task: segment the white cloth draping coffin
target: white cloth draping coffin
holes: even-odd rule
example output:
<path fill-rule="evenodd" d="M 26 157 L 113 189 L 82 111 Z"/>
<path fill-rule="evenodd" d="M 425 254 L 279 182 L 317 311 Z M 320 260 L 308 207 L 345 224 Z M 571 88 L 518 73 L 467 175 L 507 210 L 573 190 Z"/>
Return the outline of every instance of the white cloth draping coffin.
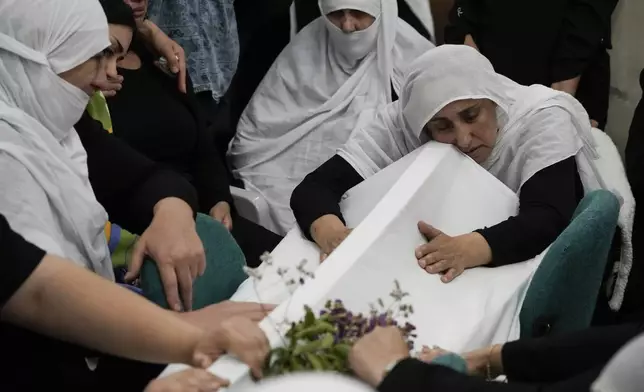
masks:
<path fill-rule="evenodd" d="M 275 273 L 278 267 L 290 268 L 289 276 L 297 276 L 296 267 L 303 259 L 307 259 L 307 270 L 318 266 L 319 251 L 315 245 L 306 241 L 297 228 L 290 232 L 272 253 L 273 267 L 259 266 L 263 277 L 254 287 L 251 279 L 244 282 L 232 299 L 240 301 L 255 301 L 282 304 L 261 325 L 273 346 L 280 345 L 280 337 L 274 325 L 286 317 L 295 321 L 302 317 L 304 304 L 319 310 L 328 299 L 342 299 L 348 309 L 368 313 L 369 305 L 381 297 L 386 302 L 395 280 L 399 281 L 415 311 L 410 320 L 418 328 L 417 349 L 421 345 L 438 345 L 449 350 L 460 352 L 519 338 L 518 316 L 524 296 L 532 276 L 541 258 L 499 268 L 480 268 L 469 270 L 450 284 L 443 284 L 437 275 L 430 275 L 418 267 L 413 250 L 425 241 L 416 226 L 418 220 L 425 220 L 450 235 L 462 234 L 501 222 L 517 212 L 518 199 L 513 192 L 473 161 L 449 145 L 431 142 L 351 190 L 341 204 L 349 227 L 355 227 L 354 231 L 315 272 L 315 278 L 297 289 L 291 297 L 282 279 Z M 223 357 L 209 369 L 214 373 L 239 383 L 232 386 L 230 390 L 242 390 L 247 383 L 247 368 L 233 358 Z M 163 375 L 181 369 L 173 364 Z"/>

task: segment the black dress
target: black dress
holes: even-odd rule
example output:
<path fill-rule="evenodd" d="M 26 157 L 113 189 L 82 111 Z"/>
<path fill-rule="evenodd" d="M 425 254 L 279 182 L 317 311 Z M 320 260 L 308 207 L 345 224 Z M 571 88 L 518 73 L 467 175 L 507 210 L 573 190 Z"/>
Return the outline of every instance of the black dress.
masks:
<path fill-rule="evenodd" d="M 588 392 L 602 369 L 617 352 L 631 340 L 644 331 L 643 324 L 627 324 L 623 325 L 590 329 L 558 336 L 521 340 L 505 344 L 502 353 L 504 372 L 509 380 L 508 384 L 487 382 L 482 379 L 461 374 L 445 367 L 427 364 L 414 359 L 408 359 L 401 362 L 388 374 L 378 388 L 380 392 L 404 391 L 409 392 L 449 391 L 454 392 Z"/>
<path fill-rule="evenodd" d="M 644 212 L 640 209 L 644 204 L 644 99 L 641 99 L 636 109 L 629 132 L 625 155 L 625 164 L 627 174 L 636 203 L 636 208 L 633 231 L 633 264 L 625 294 L 621 312 L 638 314 L 644 318 L 644 296 L 642 292 L 644 285 Z M 644 69 L 640 75 L 640 85 L 644 91 Z"/>
<path fill-rule="evenodd" d="M 485 0 L 456 0 L 449 17 L 449 23 L 445 30 L 445 42 L 452 44 L 463 44 L 466 34 L 471 34 L 480 50 L 492 63 L 496 71 L 523 85 L 541 84 L 549 87 L 552 83 L 582 76 L 576 96 L 586 109 L 592 119 L 598 121 L 601 129 L 606 125 L 610 83 L 610 60 L 607 51 L 611 46 L 611 16 L 618 0 Z"/>
<path fill-rule="evenodd" d="M 489 266 L 499 266 L 524 261 L 541 253 L 568 225 L 579 202 L 583 196 L 583 188 L 578 172 L 575 158 L 571 157 L 538 172 L 522 186 L 520 196 L 520 206 L 518 215 L 491 227 L 477 230 L 487 241 L 492 251 L 493 259 Z M 313 222 L 324 215 L 335 215 L 344 222 L 339 205 L 341 197 L 351 188 L 360 183 L 363 179 L 351 165 L 341 157 L 336 155 L 306 177 L 301 184 L 296 187 L 291 198 L 291 207 L 302 232 L 310 238 L 310 227 Z"/>
<path fill-rule="evenodd" d="M 135 70 L 119 68 L 120 74 L 124 76 L 123 87 L 115 97 L 107 99 L 113 124 L 114 135 L 128 144 L 149 158 L 181 173 L 197 190 L 199 201 L 199 211 L 206 214 L 219 202 L 226 201 L 231 207 L 233 222 L 232 234 L 244 252 L 249 266 L 257 266 L 262 253 L 273 249 L 280 241 L 281 237 L 240 216 L 236 212 L 230 191 L 228 177 L 223 157 L 218 153 L 213 141 L 212 133 L 201 116 L 201 108 L 197 102 L 190 83 L 188 83 L 188 94 L 181 94 L 176 88 L 176 80 L 157 68 L 148 53 L 135 43 L 134 47 L 142 62 L 141 68 Z"/>
<path fill-rule="evenodd" d="M 88 349 L 35 333 L 23 328 L 0 322 L 0 363 L 2 367 L 0 374 L 0 388 L 3 392 L 49 390 L 88 391 L 142 391 L 146 384 L 163 370 L 163 366 L 127 360 L 98 353 Z M 44 251 L 26 241 L 11 229 L 4 216 L 0 216 L 0 310 L 40 264 L 45 255 Z M 100 357 L 99 365 L 95 371 L 89 369 L 85 359 Z"/>

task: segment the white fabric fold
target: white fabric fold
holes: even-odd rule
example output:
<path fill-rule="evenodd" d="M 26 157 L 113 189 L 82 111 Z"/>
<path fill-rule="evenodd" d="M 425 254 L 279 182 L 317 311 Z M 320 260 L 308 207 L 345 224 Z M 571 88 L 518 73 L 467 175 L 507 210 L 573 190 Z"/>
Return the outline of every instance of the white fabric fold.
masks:
<path fill-rule="evenodd" d="M 270 205 L 274 231 L 284 234 L 293 226 L 295 221 L 289 206 L 291 193 L 304 177 L 333 155 L 338 147 L 344 144 L 356 126 L 362 113 L 392 101 L 391 86 L 396 92 L 400 91 L 405 72 L 410 62 L 434 46 L 398 17 L 396 1 L 387 0 L 320 0 L 320 10 L 335 9 L 339 6 L 378 14 L 373 25 L 364 31 L 344 34 L 323 15 L 304 28 L 283 51 L 267 73 L 241 117 L 230 151 L 235 176 L 243 180 L 245 187 L 261 194 Z M 351 60 L 344 54 L 360 52 L 355 47 L 365 45 L 369 47 L 372 33 L 376 35 L 372 50 L 361 59 Z"/>
<path fill-rule="evenodd" d="M 464 99 L 489 99 L 496 103 L 499 132 L 490 157 L 481 165 L 517 194 L 525 182 L 542 169 L 574 156 L 577 162 L 581 179 L 586 192 L 598 189 L 608 189 L 623 201 L 619 224 L 623 236 L 621 259 L 617 266 L 617 281 L 610 304 L 615 309 L 620 308 L 632 260 L 631 235 L 634 216 L 628 211 L 634 208 L 634 199 L 618 155 L 609 137 L 601 138 L 603 156 L 599 152 L 596 138 L 593 134 L 588 115 L 579 102 L 572 96 L 540 85 L 522 86 L 495 72 L 491 63 L 477 51 L 465 45 L 444 45 L 421 56 L 411 65 L 400 96 L 400 100 L 377 112 L 373 121 L 362 124 L 338 152 L 365 179 L 430 140 L 424 129 L 428 121 L 449 103 Z M 613 170 L 601 170 L 610 166 Z"/>
<path fill-rule="evenodd" d="M 107 278 L 114 278 L 104 232 L 107 214 L 96 199 L 88 178 L 86 153 L 73 127 L 81 116 L 89 99 L 86 93 L 57 76 L 83 63 L 110 45 L 107 21 L 100 4 L 95 0 L 3 0 L 0 4 L 0 166 L 18 168 L 17 172 L 5 173 L 1 179 L 0 210 L 14 230 L 31 242 L 47 251 L 72 260 Z M 32 194 L 22 195 L 18 184 L 35 184 L 47 198 Z M 46 228 L 30 217 L 53 216 L 52 225 Z"/>

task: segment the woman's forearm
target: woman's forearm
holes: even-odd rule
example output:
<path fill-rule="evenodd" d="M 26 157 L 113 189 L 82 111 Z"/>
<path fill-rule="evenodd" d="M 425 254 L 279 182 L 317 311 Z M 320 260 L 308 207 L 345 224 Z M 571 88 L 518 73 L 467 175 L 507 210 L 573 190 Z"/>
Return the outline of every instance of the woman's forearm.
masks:
<path fill-rule="evenodd" d="M 1 314 L 3 320 L 43 334 L 74 343 L 106 353 L 136 360 L 157 363 L 191 363 L 192 352 L 201 335 L 201 331 L 143 298 L 68 261 L 48 254 L 33 273 L 7 303 Z"/>

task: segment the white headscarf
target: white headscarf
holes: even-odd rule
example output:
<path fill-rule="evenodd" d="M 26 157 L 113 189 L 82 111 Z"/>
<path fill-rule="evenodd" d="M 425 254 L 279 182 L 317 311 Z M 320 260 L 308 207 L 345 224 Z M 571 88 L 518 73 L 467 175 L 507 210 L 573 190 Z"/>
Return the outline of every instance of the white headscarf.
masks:
<path fill-rule="evenodd" d="M 638 392 L 642 390 L 644 383 L 644 334 L 641 334 L 626 345 L 614 356 L 603 370 L 599 377 L 594 383 L 591 388 L 591 392 Z"/>
<path fill-rule="evenodd" d="M 406 68 L 410 62 L 433 45 L 397 16 L 397 3 L 390 0 L 320 0 L 319 5 L 323 15 L 304 28 L 280 55 L 266 75 L 241 117 L 230 151 L 235 175 L 243 180 L 247 188 L 259 192 L 269 203 L 276 230 L 284 233 L 292 227 L 294 220 L 289 204 L 290 196 L 295 186 L 309 173 L 333 155 L 338 147 L 345 143 L 355 126 L 361 113 L 365 110 L 389 103 L 392 99 L 391 84 L 396 91 L 400 91 Z M 349 34 L 344 33 L 329 21 L 326 14 L 340 9 L 353 9 L 365 12 L 375 17 L 374 23 L 367 29 Z"/>
<path fill-rule="evenodd" d="M 45 251 L 69 258 L 108 278 L 114 278 L 104 232 L 107 214 L 97 201 L 89 182 L 85 152 L 73 127 L 81 116 L 90 98 L 86 94 L 57 75 L 83 63 L 110 45 L 107 21 L 98 0 L 1 0 L 0 5 L 0 156 L 4 162 L 16 161 L 26 169 L 32 178 L 43 190 L 49 203 L 28 204 L 36 198 L 21 194 L 11 185 L 25 179 L 1 178 L 0 211 L 7 219 L 14 230 Z M 20 216 L 23 211 L 54 215 L 59 226 L 54 229 L 39 227 L 37 222 L 31 222 Z M 23 198 L 26 202 L 15 202 Z"/>
<path fill-rule="evenodd" d="M 587 113 L 578 101 L 570 95 L 540 85 L 522 86 L 495 72 L 491 63 L 476 50 L 465 45 L 445 45 L 421 55 L 410 67 L 399 100 L 378 112 L 374 120 L 354 132 L 348 142 L 338 152 L 358 173 L 367 178 L 428 141 L 430 137 L 423 130 L 428 121 L 450 102 L 466 99 L 489 99 L 496 103 L 499 132 L 491 156 L 481 165 L 517 194 L 525 182 L 542 169 L 571 157 L 576 157 L 579 173 L 586 192 L 601 188 L 614 191 L 624 204 L 622 211 L 634 208 L 629 186 L 622 186 L 623 168 L 614 175 L 603 175 L 600 171 L 600 157 Z M 623 294 L 632 258 L 630 240 L 632 229 L 632 218 L 629 213 L 622 213 L 620 218 L 623 240 L 622 264 L 618 279 L 618 297 Z M 618 308 L 622 301 L 614 298 L 612 308 Z M 607 160 L 617 160 L 616 165 L 622 164 L 618 155 Z M 599 140 L 604 142 L 605 135 L 599 135 Z"/>

